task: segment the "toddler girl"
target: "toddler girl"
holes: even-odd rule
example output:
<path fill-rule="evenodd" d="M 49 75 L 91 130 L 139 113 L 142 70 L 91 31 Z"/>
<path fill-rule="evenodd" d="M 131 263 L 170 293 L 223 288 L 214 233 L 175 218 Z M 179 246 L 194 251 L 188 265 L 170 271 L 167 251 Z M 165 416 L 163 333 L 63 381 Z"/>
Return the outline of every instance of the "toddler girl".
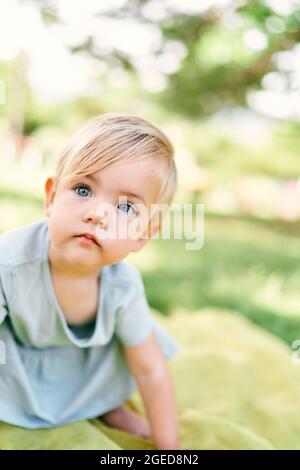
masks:
<path fill-rule="evenodd" d="M 5 360 L 0 366 L 0 420 L 27 428 L 48 428 L 80 420 L 98 417 L 111 426 L 145 437 L 151 437 L 156 449 L 179 449 L 179 444 L 175 393 L 166 361 L 180 350 L 179 344 L 151 315 L 145 294 L 142 278 L 137 268 L 125 259 L 128 254 L 140 250 L 161 228 L 161 218 L 154 217 L 153 206 L 170 205 L 176 188 L 177 179 L 172 146 L 168 138 L 155 126 L 142 118 L 124 114 L 111 113 L 95 117 L 70 139 L 59 156 L 54 176 L 49 177 L 45 184 L 46 197 L 44 207 L 46 218 L 0 235 L 0 339 L 5 351 Z M 148 421 L 127 409 L 123 404 L 138 386 L 147 412 Z"/>

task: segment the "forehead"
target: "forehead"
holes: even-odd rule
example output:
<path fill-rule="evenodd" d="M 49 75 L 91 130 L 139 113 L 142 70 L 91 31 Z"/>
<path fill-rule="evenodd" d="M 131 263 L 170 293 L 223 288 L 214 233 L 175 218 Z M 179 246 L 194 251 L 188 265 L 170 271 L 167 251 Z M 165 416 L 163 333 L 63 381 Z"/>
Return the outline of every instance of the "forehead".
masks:
<path fill-rule="evenodd" d="M 146 204 L 150 204 L 155 201 L 157 195 L 160 189 L 161 175 L 162 166 L 161 163 L 152 159 L 140 159 L 142 160 L 137 160 L 117 162 L 110 164 L 104 168 L 85 176 L 88 179 L 100 187 L 111 192 L 129 194 L 132 196 L 136 196 Z"/>

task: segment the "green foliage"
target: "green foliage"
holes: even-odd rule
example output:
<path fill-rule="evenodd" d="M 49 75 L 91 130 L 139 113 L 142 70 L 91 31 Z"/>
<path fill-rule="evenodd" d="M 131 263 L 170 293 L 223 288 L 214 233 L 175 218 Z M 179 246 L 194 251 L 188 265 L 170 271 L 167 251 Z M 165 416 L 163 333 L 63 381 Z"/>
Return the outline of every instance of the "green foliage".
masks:
<path fill-rule="evenodd" d="M 299 174 L 300 157 L 298 148 L 299 144 L 299 124 L 286 122 L 274 127 L 274 131 L 270 137 L 270 141 L 263 143 L 259 146 L 252 146 L 250 140 L 244 142 L 234 134 L 234 127 L 219 126 L 219 127 L 206 124 L 200 125 L 192 124 L 186 127 L 184 143 L 185 147 L 190 150 L 198 164 L 210 170 L 218 182 L 231 181 L 236 177 L 242 175 L 266 175 L 280 179 L 291 178 L 298 178 Z"/>
<path fill-rule="evenodd" d="M 186 46 L 187 54 L 179 70 L 170 75 L 167 89 L 162 92 L 159 98 L 164 105 L 173 112 L 190 116 L 194 118 L 211 114 L 220 109 L 225 105 L 245 105 L 247 93 L 251 90 L 260 89 L 262 79 L 265 74 L 276 69 L 276 63 L 273 59 L 276 53 L 292 49 L 300 40 L 300 18 L 299 11 L 296 6 L 292 14 L 284 17 L 277 14 L 261 0 L 255 0 L 250 2 L 246 2 L 241 6 L 236 5 L 234 14 L 236 19 L 231 23 L 223 20 L 228 11 L 214 7 L 210 10 L 200 15 L 178 15 L 160 26 L 165 38 L 181 41 Z M 243 40 L 244 33 L 254 28 L 265 35 L 266 47 L 259 51 L 250 48 Z M 280 24 L 280 28 L 269 28 L 270 20 Z M 232 13 L 233 4 L 228 6 Z"/>
<path fill-rule="evenodd" d="M 234 104 L 245 105 L 248 91 L 261 88 L 262 77 L 269 72 L 276 69 L 275 54 L 282 51 L 288 51 L 300 42 L 300 10 L 295 1 L 294 9 L 290 15 L 280 16 L 262 0 L 254 0 L 243 2 L 229 2 L 223 5 L 216 1 L 210 8 L 188 13 L 184 13 L 173 8 L 168 8 L 167 16 L 157 21 L 146 16 L 143 7 L 151 2 L 149 0 L 139 1 L 128 1 L 119 10 L 103 12 L 100 16 L 135 20 L 143 24 L 152 24 L 160 29 L 162 37 L 162 45 L 153 52 L 159 57 L 163 51 L 165 43 L 173 39 L 185 46 L 187 53 L 178 70 L 168 75 L 168 87 L 160 93 L 148 94 L 149 98 L 162 104 L 171 112 L 195 118 L 210 115 L 225 105 Z M 122 67 L 128 71 L 136 70 L 135 60 L 116 47 L 108 53 L 94 36 L 89 34 L 80 45 L 76 44 L 69 46 L 72 53 L 86 53 L 97 59 L 107 63 L 109 67 L 114 66 Z M 259 51 L 246 44 L 243 38 L 244 33 L 254 28 L 265 35 L 267 45 Z M 44 18 L 51 22 L 60 22 L 55 8 L 44 8 L 42 2 L 35 2 Z M 281 26 L 276 28 L 276 24 Z"/>

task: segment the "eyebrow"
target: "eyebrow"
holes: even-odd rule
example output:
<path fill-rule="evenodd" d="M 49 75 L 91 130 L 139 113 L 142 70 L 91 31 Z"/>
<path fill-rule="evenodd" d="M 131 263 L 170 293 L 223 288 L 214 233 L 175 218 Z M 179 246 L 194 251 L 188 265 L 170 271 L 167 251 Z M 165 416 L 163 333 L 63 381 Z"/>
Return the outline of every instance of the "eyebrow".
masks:
<path fill-rule="evenodd" d="M 123 194 L 123 193 L 131 197 L 137 198 L 141 200 L 144 204 L 146 204 L 145 200 L 142 196 L 135 193 L 120 190 L 119 192 Z M 90 174 L 89 175 L 85 175 L 85 179 L 86 178 L 90 179 L 96 183 L 98 183 L 98 178 Z"/>

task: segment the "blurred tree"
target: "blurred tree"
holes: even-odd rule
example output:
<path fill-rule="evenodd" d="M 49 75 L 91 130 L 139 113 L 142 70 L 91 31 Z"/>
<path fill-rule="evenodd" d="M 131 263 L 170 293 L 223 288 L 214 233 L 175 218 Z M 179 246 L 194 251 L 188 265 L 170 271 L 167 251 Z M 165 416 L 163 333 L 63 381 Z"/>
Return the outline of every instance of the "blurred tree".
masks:
<path fill-rule="evenodd" d="M 234 0 L 226 2 L 212 2 L 209 8 L 199 2 L 199 9 L 189 12 L 187 4 L 186 12 L 179 2 L 171 2 L 152 0 L 128 0 L 123 7 L 95 14 L 100 18 L 133 19 L 144 25 L 152 24 L 159 28 L 163 39 L 161 45 L 154 50 L 157 63 L 165 57 L 167 45 L 171 43 L 184 46 L 185 54 L 179 62 L 179 66 L 165 72 L 167 83 L 166 89 L 152 95 L 152 99 L 157 101 L 173 112 L 194 117 L 212 114 L 226 105 L 239 104 L 245 106 L 248 92 L 261 87 L 262 78 L 269 72 L 277 69 L 276 55 L 281 52 L 290 50 L 300 42 L 300 6 L 298 2 L 293 3 L 294 7 L 280 14 L 276 0 Z M 84 41 L 71 47 L 73 53 L 87 52 L 95 58 L 132 71 L 138 74 L 134 59 L 116 47 L 108 54 L 107 49 L 90 34 Z M 50 1 L 30 0 L 38 6 L 45 21 L 49 25 L 60 21 L 55 2 Z"/>

